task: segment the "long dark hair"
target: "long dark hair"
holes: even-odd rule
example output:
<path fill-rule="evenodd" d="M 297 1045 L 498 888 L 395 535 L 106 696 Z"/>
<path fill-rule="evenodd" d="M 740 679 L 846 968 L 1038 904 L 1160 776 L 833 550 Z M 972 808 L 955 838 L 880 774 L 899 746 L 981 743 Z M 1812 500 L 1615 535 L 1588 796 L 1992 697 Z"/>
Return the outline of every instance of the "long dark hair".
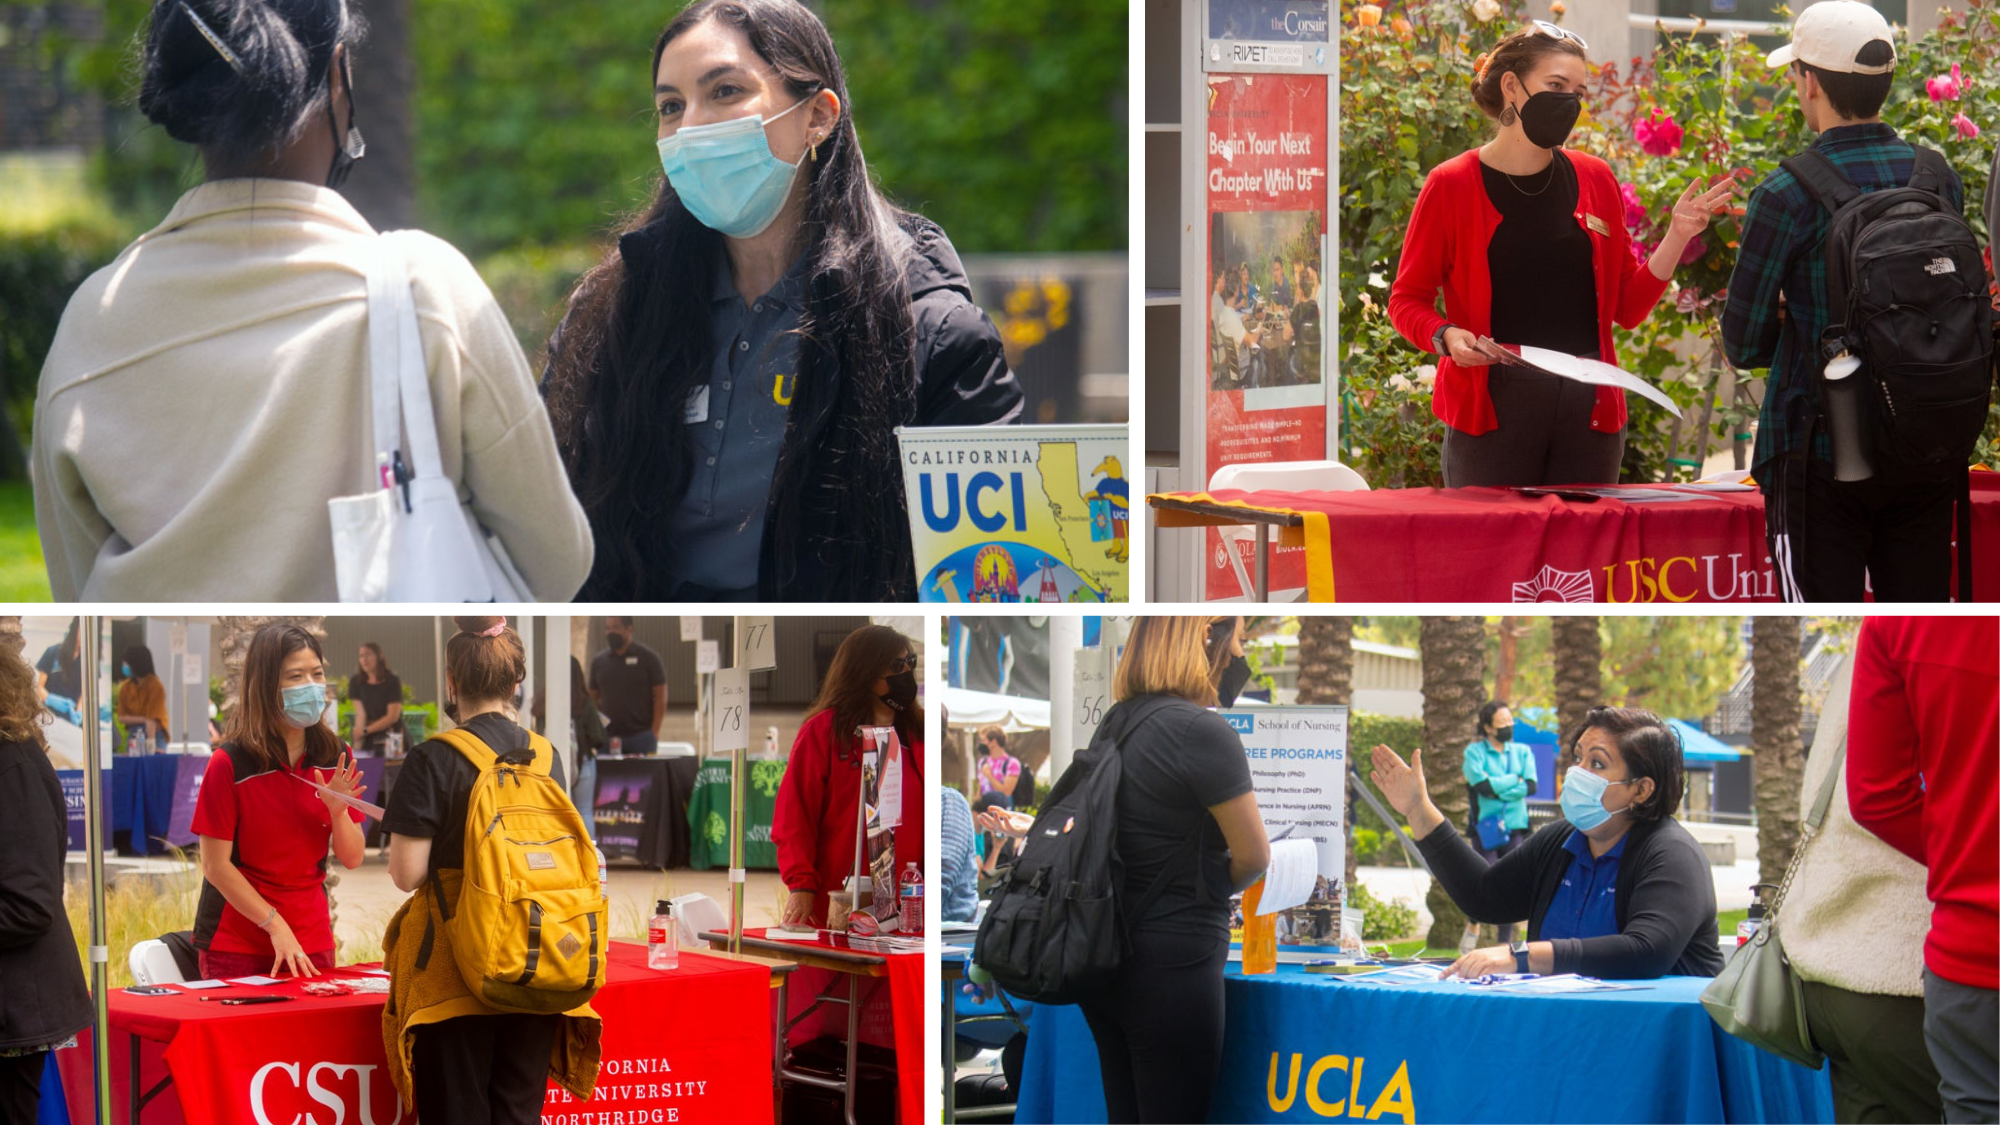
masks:
<path fill-rule="evenodd" d="M 263 626 L 254 636 L 244 657 L 239 704 L 230 716 L 225 741 L 241 747 L 270 768 L 282 768 L 287 764 L 286 735 L 289 725 L 284 713 L 280 680 L 284 660 L 302 648 L 308 648 L 325 663 L 320 644 L 308 631 L 294 624 L 276 623 Z M 342 749 L 338 736 L 321 721 L 305 729 L 305 752 L 301 762 L 318 767 L 335 766 Z"/>
<path fill-rule="evenodd" d="M 767 494 L 774 509 L 759 584 L 770 591 L 808 582 L 812 590 L 867 591 L 853 596 L 913 596 L 911 550 L 893 427 L 915 421 L 917 399 L 913 319 L 900 228 L 918 221 L 888 203 L 872 184 L 852 120 L 842 64 L 820 19 L 794 0 L 699 0 L 676 15 L 655 43 L 648 85 L 669 42 L 711 17 L 740 30 L 797 99 L 830 89 L 841 101 L 840 119 L 800 172 L 808 187 L 801 236 L 807 271 L 805 307 L 798 322 L 799 364 L 783 447 Z M 578 600 L 627 600 L 663 596 L 676 567 L 667 524 L 688 486 L 695 451 L 686 440 L 661 441 L 662 428 L 673 434 L 691 388 L 707 383 L 713 357 L 709 307 L 711 277 L 724 263 L 724 238 L 692 216 L 663 175 L 654 202 L 623 225 L 620 235 L 647 230 L 653 252 L 636 277 L 616 245 L 578 282 L 552 352 L 544 394 L 573 488 L 589 517 L 596 543 L 595 562 Z M 838 513 L 839 538 L 806 534 L 807 512 Z"/>
<path fill-rule="evenodd" d="M 283 148 L 316 119 L 325 128 L 324 112 L 331 89 L 327 78 L 335 47 L 358 44 L 366 27 L 345 0 L 160 0 L 154 5 L 143 46 L 138 104 L 143 114 L 177 140 L 196 145 L 208 156 L 234 162 L 266 157 Z M 203 35 L 203 26 L 221 42 L 220 48 Z"/>
<path fill-rule="evenodd" d="M 123 653 L 122 660 L 130 668 L 132 680 L 142 679 L 156 674 L 156 667 L 153 655 L 146 645 L 135 645 L 130 647 Z"/>
<path fill-rule="evenodd" d="M 850 747 L 856 727 L 872 725 L 875 703 L 874 682 L 889 675 L 891 666 L 916 648 L 910 638 L 886 625 L 867 625 L 854 630 L 838 647 L 816 699 L 807 710 L 808 718 L 822 711 L 833 711 L 835 746 Z M 914 749 L 924 738 L 924 716 L 920 701 L 897 713 L 893 722 L 903 747 Z"/>
<path fill-rule="evenodd" d="M 361 643 L 357 648 L 370 652 L 377 661 L 377 667 L 384 683 L 395 675 L 387 661 L 382 649 L 378 643 L 370 641 Z M 365 682 L 370 682 L 367 671 L 357 658 L 356 677 Z"/>

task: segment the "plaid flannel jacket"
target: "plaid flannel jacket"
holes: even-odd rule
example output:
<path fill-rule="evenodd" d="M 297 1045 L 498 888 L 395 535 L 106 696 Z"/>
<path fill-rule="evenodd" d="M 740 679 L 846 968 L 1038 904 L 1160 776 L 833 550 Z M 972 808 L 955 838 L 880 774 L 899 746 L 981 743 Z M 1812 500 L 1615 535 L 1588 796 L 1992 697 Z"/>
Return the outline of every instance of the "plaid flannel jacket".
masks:
<path fill-rule="evenodd" d="M 1824 251 L 1830 216 L 1789 172 L 1780 168 L 1762 181 L 1750 195 L 1742 222 L 1737 261 L 1727 292 L 1721 327 L 1727 358 L 1739 370 L 1769 369 L 1759 420 L 1752 470 L 1757 480 L 1766 480 L 1768 463 L 1782 456 L 1804 452 L 1809 422 L 1818 409 L 1814 383 L 1819 365 L 1817 342 L 1830 320 Z M 1878 123 L 1835 127 L 1822 132 L 1815 145 L 1863 192 L 1906 186 L 1913 171 L 1914 152 L 1889 126 Z M 1830 443 L 1822 428 L 1809 451 L 1811 460 L 1831 461 Z M 1946 188 L 1951 204 L 1963 212 L 1963 187 L 1954 173 Z M 1784 317 L 1780 318 L 1780 294 L 1784 299 Z"/>

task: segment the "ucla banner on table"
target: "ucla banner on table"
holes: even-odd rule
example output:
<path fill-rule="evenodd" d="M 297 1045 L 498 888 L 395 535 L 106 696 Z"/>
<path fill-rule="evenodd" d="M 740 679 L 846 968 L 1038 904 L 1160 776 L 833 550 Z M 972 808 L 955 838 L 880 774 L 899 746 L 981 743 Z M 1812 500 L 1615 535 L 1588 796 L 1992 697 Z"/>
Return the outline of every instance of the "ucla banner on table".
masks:
<path fill-rule="evenodd" d="M 899 428 L 898 432 L 921 600 L 930 602 L 1113 602 L 1127 600 L 1129 534 L 1128 433 L 1124 425 Z"/>

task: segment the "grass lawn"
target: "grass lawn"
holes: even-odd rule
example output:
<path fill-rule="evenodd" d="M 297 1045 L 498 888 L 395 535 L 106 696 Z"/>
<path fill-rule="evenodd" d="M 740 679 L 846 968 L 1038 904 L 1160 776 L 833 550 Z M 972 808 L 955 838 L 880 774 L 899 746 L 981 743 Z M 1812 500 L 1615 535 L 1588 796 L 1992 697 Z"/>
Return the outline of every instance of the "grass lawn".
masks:
<path fill-rule="evenodd" d="M 0 603 L 29 602 L 47 602 L 52 599 L 34 515 L 31 486 L 27 481 L 0 482 Z"/>
<path fill-rule="evenodd" d="M 1736 935 L 1738 925 L 1747 918 L 1748 913 L 1747 908 L 1723 912 L 1718 915 L 1717 922 L 1718 933 L 1732 937 Z"/>

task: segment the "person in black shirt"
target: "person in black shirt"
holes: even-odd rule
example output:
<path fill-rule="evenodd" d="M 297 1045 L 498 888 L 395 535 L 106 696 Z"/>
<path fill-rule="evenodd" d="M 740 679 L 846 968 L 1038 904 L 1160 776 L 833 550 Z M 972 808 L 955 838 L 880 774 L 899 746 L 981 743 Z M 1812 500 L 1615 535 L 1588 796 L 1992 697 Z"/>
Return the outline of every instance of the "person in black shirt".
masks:
<path fill-rule="evenodd" d="M 357 751 L 370 756 L 383 756 L 388 752 L 392 731 L 402 722 L 402 682 L 391 669 L 379 645 L 374 642 L 364 642 L 359 649 L 357 670 L 348 683 L 348 696 L 356 705 L 354 740 Z"/>
<path fill-rule="evenodd" d="M 82 684 L 79 626 L 80 618 L 72 618 L 63 640 L 57 645 L 48 646 L 34 668 L 38 674 L 37 682 L 41 697 L 59 696 L 73 703 L 78 701 Z"/>
<path fill-rule="evenodd" d="M 632 639 L 633 617 L 611 617 L 606 619 L 607 649 L 595 656 L 591 666 L 589 686 L 591 698 L 606 717 L 606 735 L 618 745 L 617 754 L 624 756 L 647 756 L 656 750 L 658 733 L 665 716 L 667 700 L 664 664 L 656 652 Z"/>
<path fill-rule="evenodd" d="M 1684 793 L 1683 753 L 1679 738 L 1659 716 L 1637 709 L 1601 707 L 1589 711 L 1571 745 L 1577 761 L 1566 773 L 1559 788 L 1563 816 L 1490 865 L 1445 819 L 1428 797 L 1419 749 L 1407 763 L 1384 745 L 1372 750 L 1373 781 L 1404 818 L 1432 872 L 1457 906 L 1472 920 L 1493 924 L 1528 917 L 1527 941 L 1475 950 L 1456 960 L 1446 974 L 1470 978 L 1490 973 L 1575 973 L 1606 979 L 1654 978 L 1664 975 L 1714 976 L 1724 967 L 1715 929 L 1716 901 L 1706 853 L 1674 816 Z"/>
<path fill-rule="evenodd" d="M 439 1122 L 474 1121 L 505 1125 L 530 1125 L 539 1121 L 546 1094 L 552 1052 L 565 1015 L 490 1014 L 456 1016 L 417 1026 L 410 1060 L 413 1098 L 419 1119 Z M 393 835 L 387 857 L 392 880 L 399 889 L 412 893 L 446 871 L 455 875 L 436 884 L 455 903 L 456 873 L 464 870 L 466 818 L 478 768 L 451 744 L 432 738 L 410 750 L 388 805 L 382 828 Z M 474 734 L 498 756 L 530 748 L 529 733 L 515 721 L 510 702 L 527 671 L 525 646 L 503 617 L 457 617 L 458 631 L 446 650 L 446 691 L 459 725 Z M 457 966 L 433 959 L 418 968 L 457 975 Z M 561 786 L 564 777 L 559 756 L 551 763 L 551 776 Z M 403 933 L 404 940 L 415 940 L 420 928 Z"/>
<path fill-rule="evenodd" d="M 1240 617 L 1138 617 L 1112 683 L 1117 704 L 1102 719 L 1111 728 L 1149 699 L 1169 699 L 1123 736 L 1117 848 L 1123 871 L 1119 895 L 1131 944 L 1115 979 L 1081 1005 L 1098 1047 L 1109 1122 L 1205 1121 L 1221 1058 L 1224 1027 L 1223 976 L 1230 942 L 1231 896 L 1259 878 L 1269 861 L 1269 845 L 1240 737 L 1213 708 L 1223 676 L 1240 654 Z M 980 818 L 983 828 L 1022 836 L 1032 818 L 991 809 Z"/>

